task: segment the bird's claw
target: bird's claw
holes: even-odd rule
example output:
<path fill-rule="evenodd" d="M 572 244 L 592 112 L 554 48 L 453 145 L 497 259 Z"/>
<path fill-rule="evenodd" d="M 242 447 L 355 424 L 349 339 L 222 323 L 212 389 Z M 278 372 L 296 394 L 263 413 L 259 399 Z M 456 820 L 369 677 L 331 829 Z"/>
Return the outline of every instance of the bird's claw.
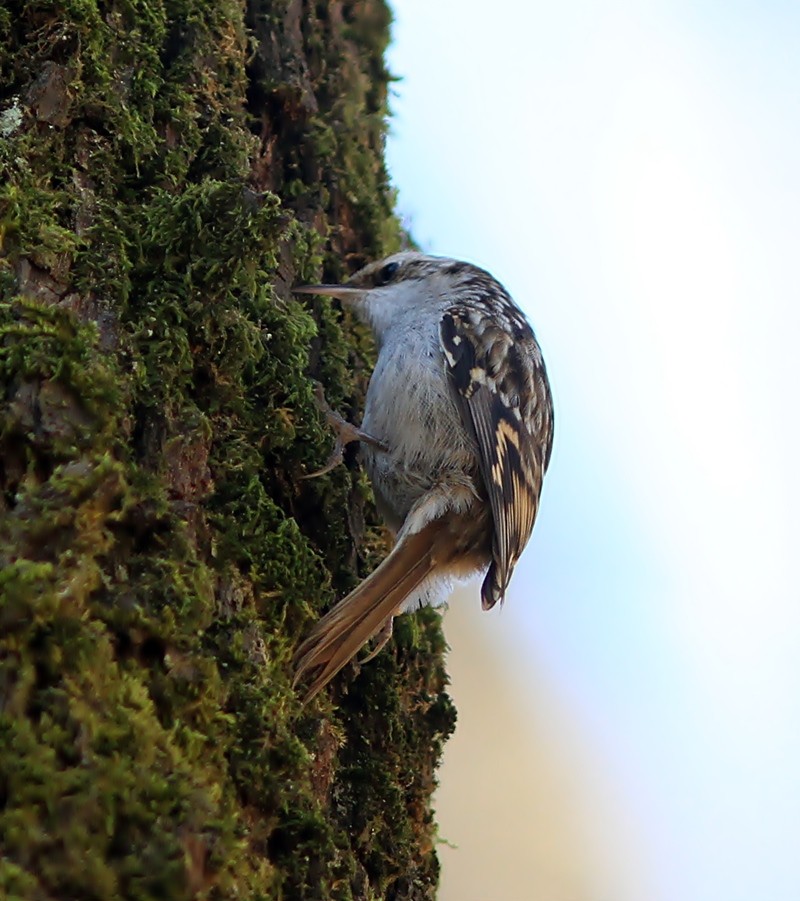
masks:
<path fill-rule="evenodd" d="M 375 658 L 383 649 L 391 639 L 393 632 L 393 616 L 389 616 L 372 639 L 375 643 L 371 651 L 359 663 L 364 664 Z"/>
<path fill-rule="evenodd" d="M 387 453 L 388 449 L 385 443 L 348 422 L 339 414 L 331 408 L 326 399 L 322 385 L 317 384 L 314 391 L 315 399 L 320 411 L 324 414 L 329 427 L 333 430 L 335 437 L 334 449 L 323 467 L 311 473 L 301 476 L 305 480 L 316 478 L 326 474 L 343 462 L 345 448 L 348 444 L 358 441 L 363 441 Z"/>

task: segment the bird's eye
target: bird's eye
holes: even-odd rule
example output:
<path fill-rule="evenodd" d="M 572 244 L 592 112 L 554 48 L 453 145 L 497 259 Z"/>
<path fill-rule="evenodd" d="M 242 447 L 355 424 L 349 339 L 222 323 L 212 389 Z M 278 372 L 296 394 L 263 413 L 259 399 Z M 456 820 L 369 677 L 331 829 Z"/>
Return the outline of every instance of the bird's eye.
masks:
<path fill-rule="evenodd" d="M 397 272 L 400 266 L 398 262 L 394 261 L 388 263 L 381 268 L 377 275 L 376 282 L 376 286 L 382 286 L 388 284 Z"/>

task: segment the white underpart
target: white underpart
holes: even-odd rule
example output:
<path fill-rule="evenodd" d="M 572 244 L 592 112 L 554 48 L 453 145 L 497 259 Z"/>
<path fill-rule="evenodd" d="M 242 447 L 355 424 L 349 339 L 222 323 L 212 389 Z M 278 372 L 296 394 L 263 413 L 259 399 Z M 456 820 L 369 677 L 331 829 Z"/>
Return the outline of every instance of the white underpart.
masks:
<path fill-rule="evenodd" d="M 454 495 L 475 497 L 474 484 L 464 475 L 478 451 L 464 430 L 460 415 L 443 374 L 445 363 L 439 337 L 440 316 L 420 315 L 420 307 L 439 307 L 442 315 L 450 303 L 445 292 L 446 281 L 428 277 L 424 282 L 412 280 L 368 292 L 356 308 L 358 313 L 373 329 L 379 344 L 379 355 L 368 389 L 362 428 L 389 446 L 388 454 L 368 445 L 364 449 L 364 458 L 382 514 L 395 532 L 399 530 L 415 503 L 439 482 L 451 488 L 462 486 L 464 490 Z M 413 532 L 446 511 L 447 501 L 440 499 L 445 506 L 426 505 L 424 519 L 414 524 Z M 455 509 L 463 506 L 464 501 L 454 503 L 452 494 L 449 506 Z"/>
<path fill-rule="evenodd" d="M 407 598 L 399 612 L 406 613 L 412 613 L 426 606 L 430 606 L 434 609 L 447 606 L 448 601 L 453 589 L 453 580 L 437 576 L 427 580 L 414 592 Z"/>

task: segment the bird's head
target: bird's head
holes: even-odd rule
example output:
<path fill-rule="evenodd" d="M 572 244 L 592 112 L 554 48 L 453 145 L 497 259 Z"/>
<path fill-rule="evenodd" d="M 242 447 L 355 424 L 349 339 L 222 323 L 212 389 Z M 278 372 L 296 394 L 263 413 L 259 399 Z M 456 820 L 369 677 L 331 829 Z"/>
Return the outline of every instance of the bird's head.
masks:
<path fill-rule="evenodd" d="M 395 325 L 407 325 L 418 321 L 428 313 L 438 321 L 440 311 L 447 302 L 452 300 L 465 279 L 483 271 L 471 265 L 447 258 L 431 256 L 411 251 L 402 251 L 367 265 L 357 272 L 346 282 L 340 285 L 321 284 L 300 286 L 294 289 L 295 293 L 322 295 L 336 298 L 352 307 L 359 316 L 370 325 L 379 340 Z"/>

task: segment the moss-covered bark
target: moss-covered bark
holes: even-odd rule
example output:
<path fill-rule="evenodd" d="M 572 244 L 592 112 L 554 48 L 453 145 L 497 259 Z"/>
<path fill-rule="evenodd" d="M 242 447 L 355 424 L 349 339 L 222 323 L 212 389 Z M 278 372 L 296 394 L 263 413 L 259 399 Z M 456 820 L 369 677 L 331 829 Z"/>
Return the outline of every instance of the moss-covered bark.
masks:
<path fill-rule="evenodd" d="M 401 622 L 394 645 L 368 666 L 347 668 L 328 695 L 303 709 L 290 687 L 290 653 L 320 611 L 348 590 L 384 550 L 365 480 L 353 461 L 322 479 L 303 482 L 300 475 L 324 462 L 331 441 L 312 398 L 314 378 L 343 413 L 359 407 L 368 371 L 369 342 L 323 298 L 299 304 L 289 287 L 302 280 L 336 277 L 398 246 L 400 235 L 382 158 L 388 77 L 382 61 L 390 17 L 382 0 L 313 3 L 296 0 L 0 0 L 0 661 L 0 897 L 30 899 L 433 898 L 438 874 L 430 802 L 434 768 L 455 716 L 443 687 L 442 634 L 432 613 Z"/>

